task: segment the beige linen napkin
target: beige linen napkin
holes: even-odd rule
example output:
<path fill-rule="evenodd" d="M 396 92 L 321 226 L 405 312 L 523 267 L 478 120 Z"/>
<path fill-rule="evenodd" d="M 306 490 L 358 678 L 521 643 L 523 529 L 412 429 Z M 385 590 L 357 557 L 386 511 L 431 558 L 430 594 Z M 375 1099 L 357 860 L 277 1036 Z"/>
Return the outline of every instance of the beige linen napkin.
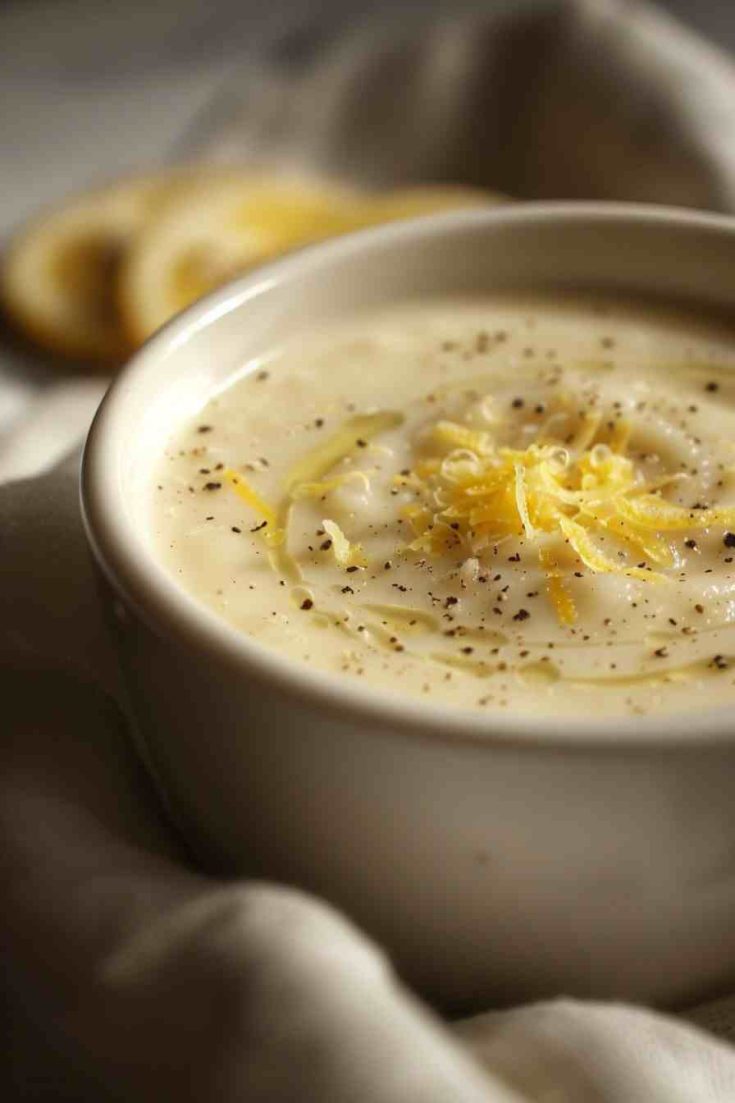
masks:
<path fill-rule="evenodd" d="M 155 806 L 142 821 L 121 784 L 116 813 L 93 802 L 119 776 L 131 783 L 106 699 L 117 694 L 117 667 L 97 601 L 80 527 L 74 461 L 28 482 L 0 485 L 0 656 L 27 669 L 66 671 L 87 688 L 53 730 L 39 723 L 25 731 L 0 778 L 0 872 L 12 893 L 2 911 L 2 934 L 12 980 L 9 1014 L 18 1043 L 8 1082 L 19 1098 L 183 1098 L 374 1103 L 480 1103 L 731 1103 L 735 1098 L 735 1050 L 686 1021 L 623 1006 L 564 1001 L 487 1014 L 452 1027 L 460 1047 L 395 984 L 376 950 L 340 918 L 310 899 L 260 886 L 218 887 L 172 863 L 175 847 L 156 820 Z M 261 92 L 246 123 L 239 97 L 224 111 L 215 146 L 269 156 L 278 151 L 364 179 L 467 178 L 521 195 L 658 199 L 735 210 L 735 78 L 729 61 L 647 6 L 624 0 L 499 4 L 466 23 L 456 16 L 421 28 L 407 22 L 393 35 L 369 30 L 329 48 L 319 71 L 292 63 L 266 66 L 252 76 Z M 82 428 L 97 401 L 99 388 L 75 383 L 45 395 L 0 442 L 0 479 L 36 474 L 50 467 Z M 735 1038 L 735 998 L 694 1011 L 689 1017 L 725 1037 Z M 69 777 L 43 776 L 40 734 L 69 740 Z M 108 866 L 125 854 L 125 873 L 84 893 L 67 891 L 83 875 L 69 864 Z M 92 1085 L 61 1089 L 73 1052 L 95 1070 Z M 371 130 L 361 112 L 370 99 L 381 127 Z M 57 1080 L 43 1082 L 41 1063 L 47 1058 Z M 92 745 L 99 766 L 82 767 Z M 462 1046 L 489 1072 L 485 1079 Z"/>
<path fill-rule="evenodd" d="M 0 743 L 0 939 L 9 989 L 4 1061 L 0 1056 L 0 1095 L 12 1102 L 51 1098 L 148 1100 L 174 1098 L 275 1103 L 532 1103 L 731 1103 L 735 1096 L 735 1048 L 677 1019 L 631 1007 L 564 1000 L 482 1015 L 453 1025 L 454 1041 L 391 977 L 377 949 L 330 909 L 301 894 L 260 884 L 225 886 L 189 871 L 130 755 L 119 720 L 107 702 L 120 694 L 115 654 L 97 595 L 78 510 L 78 455 L 45 475 L 0 486 L 2 553 L 0 666 L 18 671 L 0 684 L 6 733 Z M 691 1017 L 735 1039 L 735 998 L 697 1010 Z M 54 679 L 59 673 L 73 686 L 59 714 Z M 24 717 L 14 711 L 15 692 L 22 693 Z M 467 1048 L 487 1075 L 463 1055 Z M 28 702 L 29 692 L 49 701 Z M 24 730 L 28 715 L 40 722 Z"/>

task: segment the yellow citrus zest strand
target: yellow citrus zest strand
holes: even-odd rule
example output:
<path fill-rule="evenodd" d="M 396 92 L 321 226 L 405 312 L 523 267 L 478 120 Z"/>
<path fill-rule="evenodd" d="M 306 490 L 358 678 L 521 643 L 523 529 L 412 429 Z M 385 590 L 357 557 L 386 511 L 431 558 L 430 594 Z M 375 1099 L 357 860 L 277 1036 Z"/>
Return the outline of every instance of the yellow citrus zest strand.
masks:
<path fill-rule="evenodd" d="M 266 542 L 274 546 L 283 542 L 283 533 L 278 521 L 278 516 L 276 510 L 266 502 L 248 482 L 242 474 L 228 467 L 223 473 L 223 477 L 229 484 L 240 498 L 252 509 L 263 517 L 268 529 L 262 533 Z"/>
<path fill-rule="evenodd" d="M 411 470 L 398 477 L 395 485 L 415 494 L 415 500 L 401 511 L 414 532 L 409 550 L 438 555 L 460 551 L 473 556 L 490 543 L 514 536 L 536 544 L 549 598 L 561 623 L 571 625 L 577 616 L 574 601 L 563 578 L 573 570 L 561 567 L 566 556 L 562 541 L 590 572 L 618 574 L 645 583 L 658 583 L 669 577 L 660 570 L 675 568 L 679 561 L 667 534 L 716 527 L 735 529 L 735 509 L 686 509 L 662 498 L 662 489 L 687 477 L 682 472 L 647 482 L 626 452 L 633 428 L 627 420 L 619 417 L 611 427 L 598 408 L 581 413 L 576 430 L 561 443 L 541 434 L 524 449 L 498 445 L 489 431 L 441 419 L 422 435 L 421 455 Z"/>
<path fill-rule="evenodd" d="M 368 562 L 360 545 L 349 541 L 340 528 L 333 520 L 326 519 L 322 521 L 322 526 L 332 541 L 332 549 L 339 567 L 366 567 Z"/>

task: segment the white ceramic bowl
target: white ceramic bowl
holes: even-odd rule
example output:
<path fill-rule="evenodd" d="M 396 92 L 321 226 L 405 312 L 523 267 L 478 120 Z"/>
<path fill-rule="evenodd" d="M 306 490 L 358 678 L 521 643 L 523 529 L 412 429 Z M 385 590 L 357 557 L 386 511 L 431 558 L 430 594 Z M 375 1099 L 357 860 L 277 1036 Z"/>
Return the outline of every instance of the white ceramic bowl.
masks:
<path fill-rule="evenodd" d="M 209 868 L 302 884 L 341 906 L 388 948 L 404 977 L 446 1006 L 472 1006 L 566 992 L 673 1003 L 714 991 L 735 976 L 735 727 L 731 710 L 639 719 L 532 720 L 506 715 L 473 715 L 371 691 L 359 683 L 295 665 L 233 629 L 182 591 L 156 559 L 148 533 L 152 466 L 168 436 L 234 370 L 298 329 L 357 308 L 428 295 L 571 287 L 685 298 L 734 313 L 735 221 L 680 211 L 631 206 L 554 204 L 515 206 L 443 216 L 369 231 L 298 252 L 218 291 L 183 314 L 147 344 L 113 385 L 91 430 L 84 461 L 83 504 L 89 536 L 113 603 L 141 746 L 187 838 Z"/>

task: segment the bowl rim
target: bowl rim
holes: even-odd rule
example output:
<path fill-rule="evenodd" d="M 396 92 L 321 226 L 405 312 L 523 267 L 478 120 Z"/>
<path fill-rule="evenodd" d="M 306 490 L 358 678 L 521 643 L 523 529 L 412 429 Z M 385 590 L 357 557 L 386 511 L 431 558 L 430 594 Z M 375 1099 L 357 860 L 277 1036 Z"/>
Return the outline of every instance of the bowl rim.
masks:
<path fill-rule="evenodd" d="M 580 716 L 543 716 L 472 710 L 453 705 L 441 705 L 376 688 L 299 663 L 240 631 L 185 591 L 126 522 L 114 460 L 118 440 L 125 429 L 125 406 L 145 378 L 151 364 L 185 344 L 192 336 L 233 311 L 246 308 L 249 302 L 336 260 L 416 237 L 450 235 L 456 230 L 502 223 L 610 223 L 688 227 L 731 237 L 735 248 L 735 218 L 688 209 L 636 203 L 557 201 L 512 204 L 432 215 L 372 228 L 303 247 L 266 264 L 212 292 L 172 319 L 134 354 L 111 385 L 96 414 L 85 443 L 80 480 L 82 522 L 94 557 L 113 589 L 144 623 L 158 633 L 199 651 L 231 672 L 247 672 L 284 696 L 348 723 L 379 726 L 382 734 L 399 733 L 436 741 L 531 748 L 535 750 L 617 752 L 623 747 L 646 752 L 729 744 L 735 737 L 732 709 L 725 705 L 704 711 L 637 716 L 615 715 L 592 721 Z"/>

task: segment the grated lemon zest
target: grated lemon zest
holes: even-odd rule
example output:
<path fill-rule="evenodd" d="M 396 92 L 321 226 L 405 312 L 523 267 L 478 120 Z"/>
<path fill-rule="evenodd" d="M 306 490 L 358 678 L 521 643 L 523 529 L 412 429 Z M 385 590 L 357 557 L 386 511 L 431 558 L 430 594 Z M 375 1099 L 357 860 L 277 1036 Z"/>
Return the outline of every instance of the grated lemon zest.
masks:
<path fill-rule="evenodd" d="M 429 460 L 419 460 L 415 467 L 415 473 L 420 479 L 424 479 L 437 472 L 441 466 L 441 461 L 437 458 Z"/>
<path fill-rule="evenodd" d="M 735 508 L 705 509 L 688 509 L 670 503 L 654 494 L 645 494 L 620 503 L 621 514 L 643 528 L 661 531 L 684 531 L 702 529 L 712 527 L 735 527 Z"/>
<path fill-rule="evenodd" d="M 522 464 L 516 463 L 514 467 L 515 473 L 515 495 L 516 505 L 525 533 L 529 538 L 533 538 L 535 534 L 535 530 L 530 520 L 526 495 L 525 474 L 525 470 Z"/>
<path fill-rule="evenodd" d="M 608 443 L 613 453 L 621 454 L 624 453 L 628 445 L 632 432 L 632 424 L 627 420 L 623 418 L 617 420 L 613 429 Z"/>
<path fill-rule="evenodd" d="M 326 519 L 322 521 L 322 526 L 332 541 L 332 548 L 338 565 L 345 568 L 353 566 L 363 567 L 367 566 L 368 562 L 360 545 L 349 541 L 340 528 L 334 520 Z"/>
<path fill-rule="evenodd" d="M 422 534 L 426 529 L 432 517 L 431 510 L 424 506 L 412 504 L 404 507 L 401 511 L 401 516 L 408 521 L 416 535 Z"/>
<path fill-rule="evenodd" d="M 676 560 L 669 544 L 658 536 L 654 531 L 637 528 L 634 523 L 619 516 L 619 512 L 611 516 L 605 516 L 595 510 L 583 507 L 583 513 L 588 515 L 601 526 L 610 531 L 619 539 L 660 566 L 671 567 L 676 565 Z"/>
<path fill-rule="evenodd" d="M 542 548 L 539 553 L 539 560 L 545 574 L 547 593 L 556 613 L 560 623 L 567 626 L 571 625 L 576 621 L 577 613 L 575 604 L 563 580 L 559 566 L 556 560 L 547 549 Z"/>
<path fill-rule="evenodd" d="M 368 441 L 377 434 L 398 426 L 403 423 L 403 415 L 393 411 L 381 411 L 377 413 L 358 415 L 347 420 L 336 433 L 320 444 L 299 461 L 286 476 L 284 487 L 287 493 L 292 493 L 297 486 L 318 481 L 341 460 L 354 451 L 359 440 Z"/>
<path fill-rule="evenodd" d="M 370 481 L 366 472 L 359 470 L 352 470 L 327 479 L 314 482 L 306 482 L 295 485 L 290 496 L 295 500 L 313 497 L 319 497 L 349 482 L 361 481 L 366 491 L 370 489 Z"/>
<path fill-rule="evenodd" d="M 279 521 L 277 511 L 263 499 L 259 494 L 248 482 L 242 474 L 232 469 L 228 468 L 223 471 L 223 477 L 243 501 L 265 519 L 268 529 L 262 534 L 265 541 L 273 547 L 283 543 L 284 533 Z"/>
<path fill-rule="evenodd" d="M 443 521 L 439 520 L 429 525 L 422 535 L 408 545 L 408 550 L 419 552 L 425 551 L 434 554 L 441 554 L 456 546 L 459 539 L 455 531 Z"/>
<path fill-rule="evenodd" d="M 223 474 L 225 479 L 230 483 L 240 498 L 253 509 L 266 519 L 270 525 L 275 526 L 276 520 L 276 512 L 258 493 L 247 481 L 243 475 L 231 469 L 226 469 Z"/>
<path fill-rule="evenodd" d="M 401 475 L 401 485 L 415 492 L 416 501 L 401 512 L 412 527 L 414 538 L 408 550 L 441 554 L 462 543 L 474 553 L 492 543 L 519 536 L 537 544 L 546 536 L 562 537 L 589 571 L 615 574 L 652 584 L 668 578 L 655 568 L 677 568 L 681 563 L 666 533 L 720 526 L 735 529 L 735 509 L 688 510 L 662 499 L 660 490 L 687 477 L 683 472 L 645 480 L 626 451 L 634 428 L 624 417 L 603 426 L 603 411 L 594 408 L 579 416 L 576 432 L 562 443 L 541 434 L 525 448 L 511 448 L 495 442 L 490 434 L 453 421 L 440 420 L 421 436 L 421 457 L 410 472 Z M 577 611 L 563 578 L 568 569 L 542 544 L 538 553 L 546 578 L 547 593 L 561 624 L 572 624 Z M 609 539 L 615 555 L 599 545 Z M 575 404 L 570 395 L 566 424 Z M 645 562 L 631 562 L 634 556 Z"/>
<path fill-rule="evenodd" d="M 585 451 L 589 448 L 596 436 L 602 419 L 602 413 L 598 410 L 585 411 L 580 420 L 580 426 L 571 443 L 570 448 L 575 451 L 581 453 Z"/>
<path fill-rule="evenodd" d="M 603 552 L 596 546 L 589 532 L 580 523 L 560 514 L 559 519 L 559 527 L 575 552 L 585 565 L 597 573 L 618 573 L 644 581 L 661 580 L 662 576 L 638 567 L 622 567 Z"/>
<path fill-rule="evenodd" d="M 493 450 L 493 445 L 489 434 L 480 430 L 475 430 L 464 425 L 448 421 L 439 421 L 433 427 L 432 433 L 437 442 L 449 444 L 457 448 L 467 449 L 480 455 L 490 454 Z"/>
<path fill-rule="evenodd" d="M 400 489 L 406 489 L 421 490 L 423 483 L 422 479 L 417 472 L 410 472 L 406 475 L 401 473 L 394 475 L 391 481 L 393 487 Z"/>

